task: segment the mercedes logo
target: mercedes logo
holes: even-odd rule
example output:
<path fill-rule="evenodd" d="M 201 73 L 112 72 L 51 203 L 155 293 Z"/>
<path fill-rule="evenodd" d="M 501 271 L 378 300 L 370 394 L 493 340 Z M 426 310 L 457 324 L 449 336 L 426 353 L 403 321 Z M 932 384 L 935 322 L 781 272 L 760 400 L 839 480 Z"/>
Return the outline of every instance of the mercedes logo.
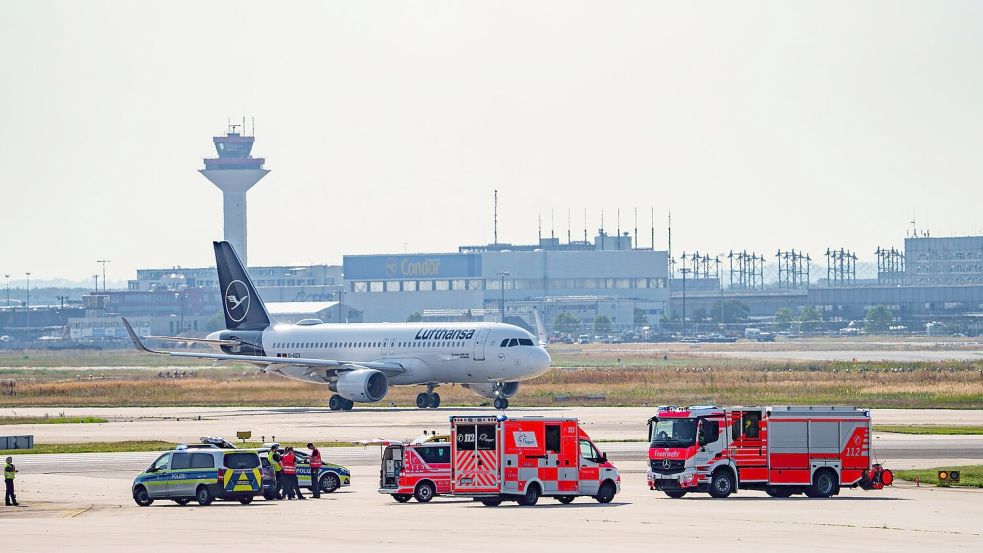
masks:
<path fill-rule="evenodd" d="M 226 312 L 231 320 L 238 323 L 244 320 L 248 313 L 250 300 L 248 290 L 245 284 L 239 280 L 233 280 L 227 287 L 225 293 L 225 306 Z"/>
<path fill-rule="evenodd" d="M 664 459 L 662 464 L 664 469 L 668 469 L 671 468 L 671 461 L 668 459 Z"/>

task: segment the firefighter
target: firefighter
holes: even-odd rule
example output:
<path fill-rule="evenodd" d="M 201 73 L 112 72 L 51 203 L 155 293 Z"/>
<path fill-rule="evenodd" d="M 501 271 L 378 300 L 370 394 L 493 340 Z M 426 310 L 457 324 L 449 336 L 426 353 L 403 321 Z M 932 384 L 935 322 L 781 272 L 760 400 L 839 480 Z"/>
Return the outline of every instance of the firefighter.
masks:
<path fill-rule="evenodd" d="M 14 489 L 14 481 L 16 473 L 18 472 L 12 461 L 12 457 L 7 456 L 4 472 L 5 488 L 5 502 L 6 506 L 18 506 Z"/>
<path fill-rule="evenodd" d="M 281 462 L 281 457 L 277 451 L 278 445 L 274 444 L 270 448 L 267 453 L 268 460 L 274 472 L 275 484 L 275 489 L 274 491 L 275 499 L 280 500 L 284 498 L 284 487 L 283 468 Z"/>
<path fill-rule="evenodd" d="M 302 494 L 299 485 L 297 477 L 296 457 L 291 446 L 285 447 L 285 453 L 281 460 L 283 471 L 285 492 L 288 500 L 293 500 L 295 496 L 300 500 L 307 499 Z"/>
<path fill-rule="evenodd" d="M 312 498 L 320 498 L 320 494 L 319 471 L 322 465 L 321 455 L 318 449 L 311 442 L 306 445 L 310 452 L 310 458 L 311 482 Z"/>

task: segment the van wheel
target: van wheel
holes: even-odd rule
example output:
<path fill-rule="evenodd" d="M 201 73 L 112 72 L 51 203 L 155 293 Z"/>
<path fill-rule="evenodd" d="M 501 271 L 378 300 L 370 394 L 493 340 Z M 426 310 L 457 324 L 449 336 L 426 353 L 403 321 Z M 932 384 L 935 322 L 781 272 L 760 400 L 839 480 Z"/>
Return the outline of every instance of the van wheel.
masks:
<path fill-rule="evenodd" d="M 776 487 L 770 486 L 765 489 L 766 494 L 771 497 L 778 498 L 789 498 L 793 494 L 793 490 L 787 487 Z"/>
<path fill-rule="evenodd" d="M 417 485 L 414 492 L 414 496 L 417 501 L 421 503 L 427 503 L 435 496 L 435 489 L 432 483 L 425 481 Z"/>
<path fill-rule="evenodd" d="M 337 475 L 329 473 L 319 479 L 321 493 L 332 493 L 340 487 L 340 481 Z"/>
<path fill-rule="evenodd" d="M 154 501 L 149 495 L 149 493 L 144 486 L 140 486 L 133 491 L 133 498 L 137 505 L 143 507 L 150 506 Z"/>
<path fill-rule="evenodd" d="M 568 504 L 574 501 L 574 500 L 576 496 L 557 496 L 556 499 L 562 504 Z"/>
<path fill-rule="evenodd" d="M 246 496 L 238 498 L 238 500 L 241 504 L 246 505 L 250 504 L 253 500 L 254 498 L 251 496 Z"/>
<path fill-rule="evenodd" d="M 504 501 L 501 497 L 490 497 L 488 498 L 484 498 L 480 499 L 481 503 L 485 506 L 493 507 L 498 506 Z"/>
<path fill-rule="evenodd" d="M 535 483 L 528 485 L 525 494 L 519 497 L 517 501 L 520 506 L 533 506 L 538 502 L 540 495 L 539 485 Z"/>
<path fill-rule="evenodd" d="M 664 490 L 664 492 L 669 498 L 677 499 L 681 498 L 685 496 L 687 492 L 680 490 Z"/>
<path fill-rule="evenodd" d="M 712 497 L 719 498 L 726 498 L 733 492 L 735 487 L 734 482 L 734 478 L 729 469 L 719 469 L 712 475 L 709 492 Z"/>
<path fill-rule="evenodd" d="M 838 490 L 835 474 L 832 470 L 825 469 L 817 472 L 814 476 L 812 486 L 806 489 L 806 495 L 812 498 L 828 498 L 836 494 Z"/>
<path fill-rule="evenodd" d="M 196 493 L 196 499 L 200 506 L 205 506 L 210 505 L 214 499 L 206 486 L 202 485 L 197 488 Z"/>
<path fill-rule="evenodd" d="M 397 502 L 401 503 L 405 503 L 409 501 L 413 496 L 408 494 L 392 494 L 392 496 Z"/>
<path fill-rule="evenodd" d="M 595 498 L 598 502 L 603 504 L 610 503 L 613 499 L 616 493 L 616 486 L 610 481 L 606 481 L 601 486 Z"/>
<path fill-rule="evenodd" d="M 184 506 L 188 504 L 191 500 L 190 498 L 181 498 L 177 499 L 174 499 L 174 502 L 181 506 Z"/>

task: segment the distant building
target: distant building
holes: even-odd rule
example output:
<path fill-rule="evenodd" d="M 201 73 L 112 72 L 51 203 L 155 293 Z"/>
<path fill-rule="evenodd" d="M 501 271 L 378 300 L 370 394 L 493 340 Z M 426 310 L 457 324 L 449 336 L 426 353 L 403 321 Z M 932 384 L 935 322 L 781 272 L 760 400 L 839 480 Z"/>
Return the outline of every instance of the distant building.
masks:
<path fill-rule="evenodd" d="M 983 284 L 983 236 L 967 236 L 965 237 L 924 237 L 906 238 L 905 243 L 905 282 L 909 285 L 954 285 Z"/>

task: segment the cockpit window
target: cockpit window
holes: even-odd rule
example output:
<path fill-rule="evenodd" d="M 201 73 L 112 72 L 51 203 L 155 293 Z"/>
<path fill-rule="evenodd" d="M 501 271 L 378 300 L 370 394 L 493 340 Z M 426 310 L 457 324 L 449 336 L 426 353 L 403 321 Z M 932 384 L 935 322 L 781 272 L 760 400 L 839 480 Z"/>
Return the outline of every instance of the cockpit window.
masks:
<path fill-rule="evenodd" d="M 500 345 L 500 347 L 508 347 L 509 343 L 509 339 L 505 338 L 507 339 L 503 339 Z"/>
<path fill-rule="evenodd" d="M 532 340 L 527 338 L 519 338 L 518 341 L 520 346 L 532 346 L 534 345 Z"/>
<path fill-rule="evenodd" d="M 509 342 L 508 347 L 513 347 L 518 345 L 518 340 L 514 338 L 512 339 L 510 339 Z"/>

